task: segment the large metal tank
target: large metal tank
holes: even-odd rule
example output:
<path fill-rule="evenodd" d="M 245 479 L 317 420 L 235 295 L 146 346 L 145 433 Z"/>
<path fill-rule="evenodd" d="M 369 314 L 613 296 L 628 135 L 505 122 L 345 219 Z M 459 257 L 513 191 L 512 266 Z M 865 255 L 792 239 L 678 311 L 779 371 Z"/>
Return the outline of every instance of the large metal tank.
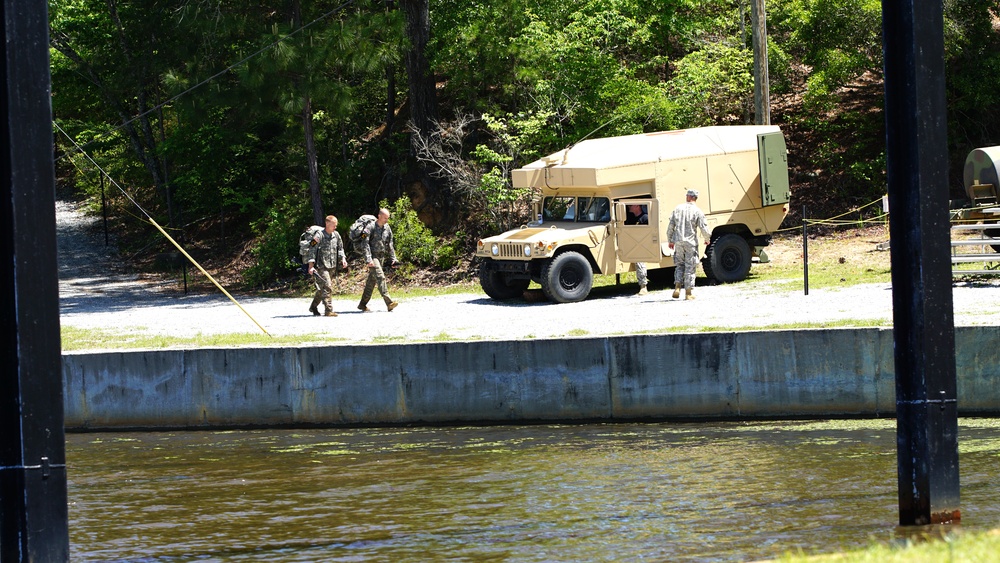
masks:
<path fill-rule="evenodd" d="M 1000 162 L 1000 146 L 974 148 L 967 157 L 964 169 L 964 184 L 967 196 L 974 203 L 987 201 L 991 199 L 995 202 L 997 197 L 997 191 L 1000 187 L 1000 170 L 998 166 Z"/>

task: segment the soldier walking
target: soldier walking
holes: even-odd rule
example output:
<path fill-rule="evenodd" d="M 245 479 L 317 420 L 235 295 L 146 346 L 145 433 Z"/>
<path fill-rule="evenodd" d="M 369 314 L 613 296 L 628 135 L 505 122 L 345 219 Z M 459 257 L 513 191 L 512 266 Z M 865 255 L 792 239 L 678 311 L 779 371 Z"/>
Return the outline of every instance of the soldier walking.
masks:
<path fill-rule="evenodd" d="M 698 230 L 703 234 L 705 246 L 709 244 L 710 235 L 704 213 L 695 204 L 700 193 L 695 190 L 688 190 L 686 194 L 686 201 L 678 206 L 672 213 L 668 224 L 667 235 L 669 247 L 674 250 L 675 275 L 675 287 L 672 298 L 679 298 L 681 288 L 685 288 L 686 294 L 685 299 L 689 300 L 694 299 L 693 293 L 696 271 L 700 256 L 698 248 Z"/>
<path fill-rule="evenodd" d="M 389 257 L 390 265 L 394 266 L 398 263 L 393 243 L 393 234 L 391 228 L 388 224 L 390 213 L 388 209 L 383 208 L 379 210 L 376 221 L 370 224 L 363 233 L 361 248 L 368 267 L 368 274 L 365 286 L 358 309 L 364 312 L 371 312 L 367 306 L 376 285 L 390 313 L 399 304 L 392 300 L 388 293 L 383 266 L 385 258 Z"/>
<path fill-rule="evenodd" d="M 341 269 L 346 269 L 347 265 L 343 242 L 340 235 L 336 230 L 339 221 L 334 215 L 328 215 L 325 219 L 325 227 L 323 231 L 317 234 L 317 242 L 311 248 L 307 263 L 309 275 L 314 282 L 316 289 L 309 311 L 315 316 L 320 316 L 318 306 L 322 301 L 325 311 L 323 316 L 336 317 L 337 313 L 333 311 L 332 302 L 332 276 L 336 274 L 338 263 Z"/>

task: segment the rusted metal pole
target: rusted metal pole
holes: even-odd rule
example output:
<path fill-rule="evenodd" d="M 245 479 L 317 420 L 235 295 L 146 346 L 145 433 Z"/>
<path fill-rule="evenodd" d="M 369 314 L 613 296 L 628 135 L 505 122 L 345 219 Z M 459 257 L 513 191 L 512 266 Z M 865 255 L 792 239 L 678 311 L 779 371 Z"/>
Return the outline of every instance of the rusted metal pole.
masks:
<path fill-rule="evenodd" d="M 896 390 L 899 521 L 903 526 L 956 522 L 960 521 L 955 349 L 948 210 L 947 141 L 942 0 L 883 0 L 888 193 L 892 215 L 890 224 Z"/>
<path fill-rule="evenodd" d="M 51 119 L 47 4 L 45 0 L 1 0 L 6 39 L 2 46 L 3 89 L 0 95 L 2 134 L 0 138 L 0 333 L 3 342 L 0 348 L 0 511 L 0 562 L 69 561 L 67 497 L 56 254 L 53 151 Z"/>

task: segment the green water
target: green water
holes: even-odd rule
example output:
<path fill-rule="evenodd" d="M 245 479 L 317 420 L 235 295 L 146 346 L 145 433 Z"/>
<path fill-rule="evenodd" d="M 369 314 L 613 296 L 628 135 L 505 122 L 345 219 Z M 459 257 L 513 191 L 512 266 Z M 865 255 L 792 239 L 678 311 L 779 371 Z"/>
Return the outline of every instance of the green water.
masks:
<path fill-rule="evenodd" d="M 788 551 L 831 552 L 893 539 L 898 516 L 896 489 L 895 420 L 874 421 L 569 425 L 441 428 L 84 434 L 70 434 L 67 440 L 72 561 L 199 561 L 744 561 L 774 557 Z M 960 429 L 963 528 L 978 529 L 1000 526 L 1000 420 L 962 419 Z"/>

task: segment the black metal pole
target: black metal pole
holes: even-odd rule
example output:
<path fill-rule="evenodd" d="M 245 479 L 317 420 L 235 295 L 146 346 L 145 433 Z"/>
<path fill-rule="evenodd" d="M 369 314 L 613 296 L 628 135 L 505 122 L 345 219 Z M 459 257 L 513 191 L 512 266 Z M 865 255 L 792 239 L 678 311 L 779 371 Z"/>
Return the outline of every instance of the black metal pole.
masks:
<path fill-rule="evenodd" d="M 804 290 L 804 295 L 809 295 L 808 269 L 808 246 L 807 231 L 806 208 L 807 207 L 803 206 L 802 213 L 803 256 L 803 268 Z"/>
<path fill-rule="evenodd" d="M 2 46 L 3 87 L 0 96 L 2 134 L 0 138 L 0 333 L 0 361 L 3 367 L 0 371 L 0 562 L 69 561 L 67 496 L 55 231 L 55 187 L 49 66 L 47 4 L 45 0 L 2 0 L 2 14 L 5 26 L 5 40 Z"/>
<path fill-rule="evenodd" d="M 883 0 L 888 192 L 892 213 L 890 224 L 896 388 L 899 519 L 902 526 L 956 522 L 960 521 L 954 326 L 950 263 L 947 169 L 947 141 L 942 0 Z"/>
<path fill-rule="evenodd" d="M 105 246 L 109 246 L 109 239 L 108 222 L 106 198 L 105 183 L 104 173 L 99 170 L 98 171 L 101 184 L 102 206 L 102 212 Z"/>

